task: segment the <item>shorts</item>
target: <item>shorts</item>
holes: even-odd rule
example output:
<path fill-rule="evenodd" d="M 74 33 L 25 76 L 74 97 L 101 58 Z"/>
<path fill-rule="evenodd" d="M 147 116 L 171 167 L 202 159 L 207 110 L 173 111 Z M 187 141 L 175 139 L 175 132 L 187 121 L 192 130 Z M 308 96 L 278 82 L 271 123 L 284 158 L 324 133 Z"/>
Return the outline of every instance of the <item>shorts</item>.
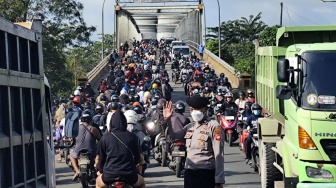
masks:
<path fill-rule="evenodd" d="M 133 174 L 128 175 L 124 175 L 122 176 L 118 175 L 114 175 L 103 173 L 102 176 L 102 180 L 105 185 L 111 185 L 115 180 L 116 179 L 120 178 L 120 179 L 124 181 L 130 185 L 135 185 L 133 184 L 137 183 L 138 179 L 138 174 L 135 172 L 131 173 Z"/>

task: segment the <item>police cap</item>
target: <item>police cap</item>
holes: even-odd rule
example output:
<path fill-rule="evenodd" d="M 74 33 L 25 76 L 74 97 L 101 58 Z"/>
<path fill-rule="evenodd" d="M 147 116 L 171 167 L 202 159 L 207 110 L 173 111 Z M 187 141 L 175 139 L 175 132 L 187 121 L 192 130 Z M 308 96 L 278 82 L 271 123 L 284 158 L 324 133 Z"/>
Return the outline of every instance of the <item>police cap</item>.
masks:
<path fill-rule="evenodd" d="M 193 96 L 187 99 L 186 103 L 191 107 L 197 109 L 207 107 L 208 103 L 209 105 L 209 101 L 206 97 L 196 96 L 198 95 L 194 96 Z"/>

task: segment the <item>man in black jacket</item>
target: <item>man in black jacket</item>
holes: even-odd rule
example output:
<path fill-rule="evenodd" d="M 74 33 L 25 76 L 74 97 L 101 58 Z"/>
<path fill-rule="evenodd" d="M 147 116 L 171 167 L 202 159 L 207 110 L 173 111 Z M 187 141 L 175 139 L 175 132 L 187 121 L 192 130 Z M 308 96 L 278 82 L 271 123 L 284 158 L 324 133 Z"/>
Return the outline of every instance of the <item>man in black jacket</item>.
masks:
<path fill-rule="evenodd" d="M 110 132 L 103 135 L 103 136 L 98 144 L 96 161 L 95 165 L 98 170 L 98 176 L 96 180 L 96 187 L 106 187 L 111 184 L 112 184 L 114 180 L 120 178 L 124 180 L 133 187 L 144 188 L 146 187 L 145 182 L 142 176 L 138 175 L 136 167 L 140 160 L 140 154 L 141 150 L 139 146 L 139 138 L 134 134 L 127 131 L 127 121 L 123 113 L 119 110 L 112 114 L 112 117 L 110 123 Z"/>

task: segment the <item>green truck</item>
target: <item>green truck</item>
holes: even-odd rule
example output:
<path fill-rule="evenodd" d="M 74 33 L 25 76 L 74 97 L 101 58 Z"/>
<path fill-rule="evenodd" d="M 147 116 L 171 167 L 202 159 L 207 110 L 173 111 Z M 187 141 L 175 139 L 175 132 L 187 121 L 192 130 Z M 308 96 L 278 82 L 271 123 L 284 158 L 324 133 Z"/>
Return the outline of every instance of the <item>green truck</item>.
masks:
<path fill-rule="evenodd" d="M 261 176 L 262 188 L 276 187 L 321 188 L 336 188 L 336 182 L 336 83 L 336 26 L 299 26 L 295 27 L 283 27 L 278 29 L 276 40 L 276 46 L 256 47 L 256 100 L 270 116 L 259 120 L 258 134 L 259 154 L 259 172 Z"/>

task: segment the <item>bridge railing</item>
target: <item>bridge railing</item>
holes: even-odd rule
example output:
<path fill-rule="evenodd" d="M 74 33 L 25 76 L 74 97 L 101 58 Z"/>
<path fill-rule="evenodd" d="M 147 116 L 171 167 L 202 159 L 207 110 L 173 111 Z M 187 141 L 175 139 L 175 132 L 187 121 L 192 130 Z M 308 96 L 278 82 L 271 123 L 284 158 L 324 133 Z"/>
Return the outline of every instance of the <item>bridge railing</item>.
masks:
<path fill-rule="evenodd" d="M 107 66 L 109 60 L 110 54 L 104 58 L 103 61 L 102 61 L 94 67 L 91 71 L 87 73 L 88 82 L 90 82 L 92 86 L 94 86 L 100 81 L 99 79 L 101 78 L 100 74 L 101 74 L 106 70 L 108 69 Z"/>
<path fill-rule="evenodd" d="M 235 71 L 234 67 L 233 67 L 223 60 L 221 59 L 210 51 L 206 49 L 204 49 L 203 59 L 210 64 L 213 69 L 215 69 L 216 73 L 224 73 L 226 77 L 228 77 L 229 80 L 234 88 L 238 88 L 240 83 L 240 78 L 236 72 Z M 194 41 L 186 40 L 186 42 L 194 51 L 198 52 L 198 48 L 199 44 L 195 43 Z"/>

